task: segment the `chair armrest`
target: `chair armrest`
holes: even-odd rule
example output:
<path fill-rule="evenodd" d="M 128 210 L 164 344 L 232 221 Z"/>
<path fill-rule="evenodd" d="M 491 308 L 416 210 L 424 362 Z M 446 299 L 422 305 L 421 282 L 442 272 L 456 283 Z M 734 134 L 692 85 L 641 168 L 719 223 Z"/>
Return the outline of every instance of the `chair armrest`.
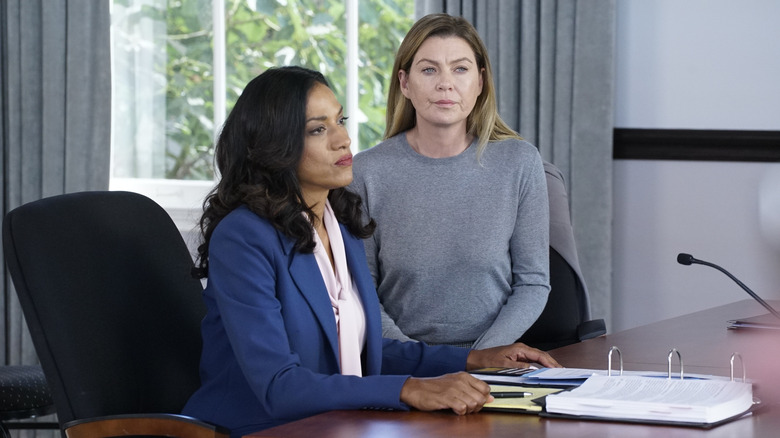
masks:
<path fill-rule="evenodd" d="M 76 420 L 66 423 L 63 427 L 67 438 L 84 438 L 109 437 L 129 435 L 142 436 L 166 436 L 182 438 L 229 438 L 229 431 L 225 428 L 207 423 L 188 416 L 170 414 L 128 414 Z"/>
<path fill-rule="evenodd" d="M 577 335 L 579 340 L 581 341 L 603 335 L 606 333 L 606 327 L 604 319 L 596 319 L 592 320 L 586 321 L 578 325 L 577 330 Z"/>

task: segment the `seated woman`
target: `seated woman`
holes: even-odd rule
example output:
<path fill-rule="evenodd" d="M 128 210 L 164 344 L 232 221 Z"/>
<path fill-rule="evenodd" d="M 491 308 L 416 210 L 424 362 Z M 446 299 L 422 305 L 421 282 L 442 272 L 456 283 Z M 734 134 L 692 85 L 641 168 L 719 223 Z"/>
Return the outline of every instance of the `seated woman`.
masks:
<path fill-rule="evenodd" d="M 420 18 L 407 33 L 396 54 L 387 103 L 385 141 L 355 156 L 355 177 L 351 187 L 362 197 L 366 213 L 377 220 L 376 232 L 365 243 L 368 261 L 379 295 L 385 337 L 482 349 L 516 342 L 537 319 L 546 305 L 550 290 L 549 273 L 549 208 L 543 164 L 539 151 L 504 123 L 499 115 L 488 52 L 476 29 L 465 18 L 433 13 Z"/>
<path fill-rule="evenodd" d="M 321 73 L 297 67 L 286 67 L 267 70 L 248 84 L 226 121 L 216 147 L 216 160 L 222 179 L 207 198 L 200 224 L 203 235 L 196 274 L 209 279 L 203 295 L 208 310 L 202 325 L 201 387 L 193 394 L 182 413 L 229 428 L 235 437 L 329 410 L 371 408 L 438 410 L 449 409 L 460 415 L 475 412 L 491 399 L 487 384 L 462 371 L 487 366 L 523 366 L 531 362 L 547 366 L 558 366 L 548 354 L 519 343 L 475 352 L 455 347 L 382 339 L 378 299 L 366 261 L 362 239 L 371 235 L 375 223 L 361 219 L 360 198 L 344 189 L 352 180 L 352 158 L 343 110 Z"/>

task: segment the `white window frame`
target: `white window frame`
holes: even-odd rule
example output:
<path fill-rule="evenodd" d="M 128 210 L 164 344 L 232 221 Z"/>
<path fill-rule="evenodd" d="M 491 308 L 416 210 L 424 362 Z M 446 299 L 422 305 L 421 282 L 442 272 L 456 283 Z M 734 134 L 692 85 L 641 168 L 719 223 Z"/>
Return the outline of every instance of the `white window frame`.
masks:
<path fill-rule="evenodd" d="M 111 176 L 109 183 L 109 190 L 120 190 L 140 193 L 152 199 L 163 207 L 173 219 L 180 231 L 191 232 L 196 226 L 199 219 L 203 201 L 216 182 L 205 180 L 198 181 L 186 180 L 139 178 L 120 178 Z M 225 6 L 223 0 L 212 0 L 212 9 L 214 28 L 214 48 L 213 61 L 214 83 L 214 126 L 222 127 L 226 117 L 225 20 Z M 345 0 L 346 13 L 347 66 L 346 85 L 346 99 L 345 106 L 346 114 L 359 114 L 358 97 L 358 0 Z M 351 148 L 354 155 L 359 150 L 358 137 L 359 117 L 350 117 L 347 121 L 347 128 L 352 140 Z M 216 131 L 215 140 L 220 132 Z"/>

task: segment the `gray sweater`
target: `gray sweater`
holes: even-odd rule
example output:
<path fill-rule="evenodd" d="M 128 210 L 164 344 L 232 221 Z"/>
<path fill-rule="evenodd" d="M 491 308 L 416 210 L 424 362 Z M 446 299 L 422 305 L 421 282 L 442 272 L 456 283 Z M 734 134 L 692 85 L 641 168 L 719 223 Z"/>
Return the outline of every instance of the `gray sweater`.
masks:
<path fill-rule="evenodd" d="M 354 180 L 350 188 L 362 196 L 366 212 L 378 223 L 374 237 L 364 240 L 368 262 L 381 301 L 384 337 L 406 340 L 411 339 L 433 344 L 468 345 L 480 349 L 514 342 L 530 327 L 544 308 L 549 292 L 549 211 L 545 177 L 541 158 L 536 148 L 524 141 L 512 140 L 490 143 L 478 163 L 476 156 L 476 141 L 460 155 L 447 158 L 429 158 L 414 152 L 402 133 L 354 156 Z"/>

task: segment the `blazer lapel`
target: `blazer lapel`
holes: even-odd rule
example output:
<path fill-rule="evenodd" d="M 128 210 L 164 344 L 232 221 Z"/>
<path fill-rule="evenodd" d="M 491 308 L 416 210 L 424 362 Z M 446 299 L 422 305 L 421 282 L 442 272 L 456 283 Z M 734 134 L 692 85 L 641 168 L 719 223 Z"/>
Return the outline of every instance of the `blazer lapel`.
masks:
<path fill-rule="evenodd" d="M 347 262 L 351 276 L 357 288 L 363 305 L 366 321 L 366 342 L 364 358 L 365 359 L 364 368 L 367 374 L 377 374 L 381 373 L 382 342 L 377 343 L 373 340 L 382 340 L 381 320 L 379 312 L 379 302 L 374 284 L 368 268 L 363 241 L 350 234 L 344 226 L 340 224 L 342 234 L 344 242 Z"/>
<path fill-rule="evenodd" d="M 293 251 L 294 242 L 277 231 L 282 242 L 284 252 L 290 257 L 289 272 L 292 279 L 316 316 L 329 342 L 331 349 L 336 355 L 338 362 L 338 338 L 334 316 L 328 292 L 324 282 L 314 255 L 309 253 L 302 253 Z"/>

